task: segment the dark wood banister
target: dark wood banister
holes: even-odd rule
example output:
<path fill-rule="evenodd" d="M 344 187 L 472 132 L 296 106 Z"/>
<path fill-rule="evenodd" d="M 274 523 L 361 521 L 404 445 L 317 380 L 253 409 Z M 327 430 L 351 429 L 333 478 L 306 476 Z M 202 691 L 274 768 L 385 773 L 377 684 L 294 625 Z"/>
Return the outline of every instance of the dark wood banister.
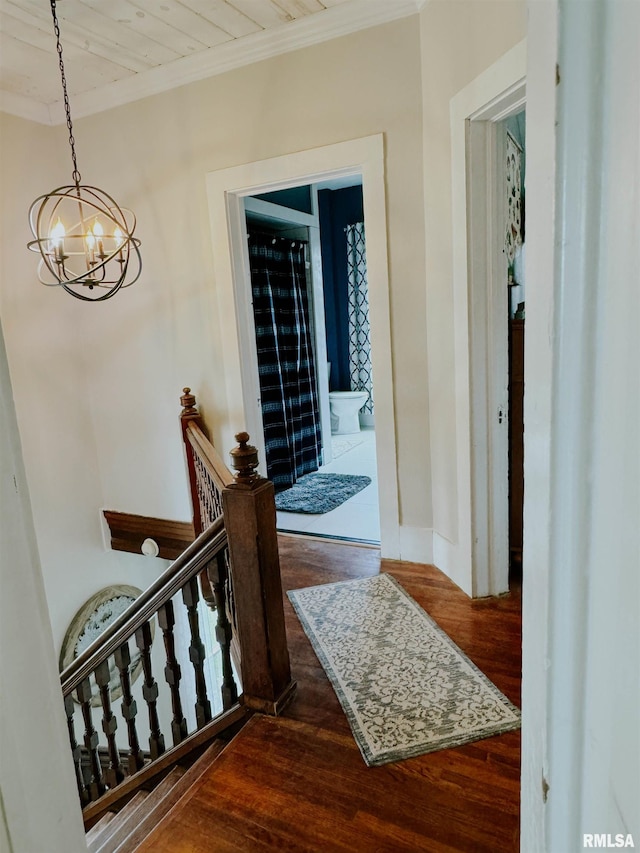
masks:
<path fill-rule="evenodd" d="M 278 715 L 294 694 L 296 683 L 292 681 L 286 637 L 277 540 L 274 485 L 257 474 L 257 452 L 246 433 L 237 434 L 238 446 L 231 451 L 233 474 L 213 447 L 189 389 L 183 389 L 181 421 L 193 504 L 195 539 L 145 592 L 60 674 L 80 800 L 93 821 L 104 810 L 106 802 L 115 803 L 129 796 L 136 787 L 162 775 L 167 768 L 214 737 L 230 735 L 254 711 Z M 192 642 L 188 651 L 195 673 L 197 731 L 188 733 L 179 700 L 179 671 L 173 640 L 173 599 L 180 591 L 187 610 Z M 223 654 L 222 713 L 213 719 L 204 679 L 203 663 L 206 653 L 200 634 L 197 614 L 198 586 L 204 599 L 218 612 L 216 632 Z M 168 662 L 164 677 L 171 691 L 173 748 L 167 749 L 157 710 L 158 684 L 152 669 L 150 622 L 158 617 Z M 149 717 L 151 762 L 144 763 L 135 727 L 136 705 L 130 692 L 129 643 L 133 638 L 140 652 L 144 677 L 142 691 Z M 115 739 L 117 724 L 111 703 L 108 662 L 111 657 L 115 659 L 123 692 L 122 716 L 127 724 L 129 744 L 127 779 Z M 102 707 L 102 728 L 107 738 L 110 764 L 103 774 L 98 750 L 99 738 L 91 713 L 91 677 L 97 685 Z M 83 743 L 89 757 L 88 765 L 81 765 L 81 750 L 74 731 L 74 698 L 80 705 L 84 728 Z M 243 693 L 238 696 L 231 663 L 235 643 Z"/>
<path fill-rule="evenodd" d="M 168 750 L 158 759 L 146 765 L 134 775 L 126 778 L 120 785 L 104 794 L 100 799 L 87 805 L 83 810 L 85 825 L 94 821 L 111 808 L 120 806 L 142 787 L 153 783 L 157 778 L 162 776 L 173 766 L 195 751 L 203 749 L 216 737 L 221 737 L 221 743 L 240 726 L 246 721 L 252 712 L 237 702 L 232 708 L 219 714 L 202 729 L 196 731 L 177 746 Z"/>
<path fill-rule="evenodd" d="M 189 388 L 185 388 L 181 401 L 183 406 L 181 421 L 184 441 L 206 466 L 221 492 L 226 518 L 218 517 L 203 531 L 200 516 L 192 454 L 187 455 L 197 537 L 154 583 L 79 656 L 60 674 L 63 694 L 68 696 L 144 624 L 193 577 L 203 571 L 225 545 L 229 545 L 238 611 L 243 676 L 244 700 L 249 706 L 267 713 L 278 713 L 290 699 L 296 687 L 291 678 L 283 615 L 272 483 L 255 474 L 257 459 L 255 448 L 249 446 L 247 433 L 238 433 L 239 446 L 231 453 L 236 476 L 228 469 L 207 437 L 202 419 Z"/>
<path fill-rule="evenodd" d="M 180 400 L 182 407 L 180 419 L 183 441 L 185 446 L 187 467 L 193 512 L 193 525 L 196 536 L 209 524 L 214 516 L 222 513 L 222 492 L 236 480 L 233 475 L 210 440 L 205 424 L 196 404 L 196 399 L 189 387 L 185 387 Z M 209 483 L 202 482 L 208 478 Z"/>
<path fill-rule="evenodd" d="M 208 438 L 205 425 L 190 388 L 185 387 L 180 400 L 183 408 L 180 416 L 193 508 L 193 521 L 196 534 L 208 523 L 214 504 L 216 512 L 223 512 L 227 531 L 237 633 L 232 650 L 238 652 L 236 663 L 240 669 L 244 704 L 263 713 L 279 714 L 295 693 L 295 683 L 292 679 L 286 636 L 277 537 L 274 487 L 271 482 L 259 476 L 257 450 L 249 444 L 249 436 L 245 431 L 235 435 L 239 445 L 230 452 L 234 474 L 226 465 Z M 211 483 L 198 485 L 198 469 L 204 468 Z"/>
<path fill-rule="evenodd" d="M 83 680 L 91 675 L 99 664 L 110 656 L 144 624 L 156 614 L 159 608 L 180 591 L 187 581 L 202 571 L 215 556 L 227 543 L 227 533 L 224 527 L 224 520 L 220 518 L 198 536 L 152 585 L 145 591 L 81 654 L 61 673 L 62 694 L 67 695 L 75 689 Z"/>
<path fill-rule="evenodd" d="M 195 420 L 191 420 L 186 427 L 190 442 L 206 466 L 209 472 L 216 482 L 220 490 L 229 486 L 234 482 L 234 478 L 233 474 L 225 464 L 213 445 L 212 445 L 199 423 Z"/>

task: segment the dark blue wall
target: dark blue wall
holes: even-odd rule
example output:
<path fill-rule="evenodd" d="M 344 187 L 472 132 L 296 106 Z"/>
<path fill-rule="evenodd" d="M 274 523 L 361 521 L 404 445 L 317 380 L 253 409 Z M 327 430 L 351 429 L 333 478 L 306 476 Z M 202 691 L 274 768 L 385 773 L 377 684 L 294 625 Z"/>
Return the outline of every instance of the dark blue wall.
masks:
<path fill-rule="evenodd" d="M 308 184 L 302 186 L 289 188 L 289 189 L 262 194 L 258 194 L 254 197 L 263 200 L 299 211 L 310 214 L 312 213 L 311 193 L 311 188 Z"/>
<path fill-rule="evenodd" d="M 362 190 L 361 185 L 337 190 L 320 190 L 318 196 L 323 278 L 328 360 L 331 364 L 330 391 L 350 390 L 348 355 L 348 288 L 346 226 L 364 220 Z"/>

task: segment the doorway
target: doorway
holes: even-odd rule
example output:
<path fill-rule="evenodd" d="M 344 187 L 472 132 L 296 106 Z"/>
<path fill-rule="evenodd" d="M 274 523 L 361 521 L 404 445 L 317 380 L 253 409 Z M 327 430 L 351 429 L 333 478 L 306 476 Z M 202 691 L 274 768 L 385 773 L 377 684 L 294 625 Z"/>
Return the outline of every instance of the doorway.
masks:
<path fill-rule="evenodd" d="M 276 488 L 277 522 L 279 531 L 379 545 L 380 539 L 373 388 L 368 301 L 362 179 L 358 174 L 244 197 L 246 240 L 235 250 L 249 252 L 244 265 L 249 271 L 249 281 L 236 281 L 236 287 L 251 293 L 254 346 L 242 355 L 253 362 L 246 369 L 257 373 L 255 384 L 261 394 L 256 414 L 267 475 Z M 320 483 L 335 492 L 343 487 L 357 485 L 358 490 L 335 507 L 315 504 L 313 494 L 298 491 L 302 485 Z M 336 415 L 336 401 L 339 410 L 354 392 L 361 392 L 348 416 Z"/>
<path fill-rule="evenodd" d="M 219 324 L 224 371 L 216 391 L 220 400 L 216 439 L 222 445 L 231 444 L 235 432 L 244 427 L 253 438 L 259 434 L 256 412 L 259 390 L 242 354 L 252 344 L 246 321 L 248 306 L 242 302 L 241 288 L 236 287 L 236 282 L 247 280 L 246 261 L 236 247 L 242 246 L 246 231 L 244 199 L 249 196 L 358 175 L 362 178 L 364 217 L 367 224 L 367 270 L 371 324 L 371 356 L 376 385 L 375 470 L 377 480 L 386 484 L 378 494 L 381 554 L 394 560 L 400 556 L 398 481 L 391 348 L 383 136 L 375 135 L 216 171 L 207 175 L 207 182 L 216 293 L 219 313 L 225 320 Z"/>
<path fill-rule="evenodd" d="M 501 594 L 509 591 L 508 414 L 508 355 L 507 266 L 504 249 L 506 193 L 498 189 L 504 182 L 504 149 L 507 137 L 500 125 L 506 118 L 523 110 L 525 101 L 526 44 L 519 44 L 451 100 L 453 217 L 455 241 L 453 254 L 457 472 L 458 534 L 457 542 L 445 542 L 434 532 L 434 551 L 439 566 L 473 598 Z"/>
<path fill-rule="evenodd" d="M 523 262 L 524 210 L 524 90 L 514 104 L 511 92 L 503 102 L 481 111 L 468 121 L 469 154 L 468 158 L 469 288 L 471 421 L 472 557 L 476 594 L 501 594 L 509 590 L 512 567 L 521 567 L 523 494 L 524 296 Z M 483 576 L 487 587 L 479 587 Z"/>

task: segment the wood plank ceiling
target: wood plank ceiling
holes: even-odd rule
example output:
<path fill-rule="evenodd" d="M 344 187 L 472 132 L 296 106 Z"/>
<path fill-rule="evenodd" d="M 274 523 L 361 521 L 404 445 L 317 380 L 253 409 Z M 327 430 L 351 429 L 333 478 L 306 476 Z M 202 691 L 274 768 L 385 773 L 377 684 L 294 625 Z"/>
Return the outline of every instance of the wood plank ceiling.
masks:
<path fill-rule="evenodd" d="M 122 93 L 122 102 L 135 99 L 126 95 L 128 81 L 155 72 L 162 67 L 183 68 L 188 61 L 193 69 L 201 57 L 203 70 L 216 52 L 229 58 L 234 44 L 240 49 L 254 50 L 266 37 L 282 41 L 282 32 L 310 32 L 308 22 L 337 25 L 348 20 L 344 13 L 349 6 L 352 21 L 344 31 L 356 30 L 354 15 L 360 17 L 364 26 L 415 12 L 420 0 L 244 0 L 58 0 L 57 6 L 69 93 L 74 96 L 97 92 L 103 94 L 116 84 Z M 18 113 L 27 103 L 48 108 L 62 100 L 49 0 L 0 0 L 0 92 L 4 95 L 2 109 Z M 171 87 L 170 76 L 154 85 L 156 92 Z M 82 114 L 93 112 L 88 101 L 80 105 Z M 185 82 L 184 75 L 176 74 L 176 86 Z M 368 16 L 375 8 L 378 16 L 369 22 Z M 104 105 L 114 106 L 113 98 L 105 98 Z"/>

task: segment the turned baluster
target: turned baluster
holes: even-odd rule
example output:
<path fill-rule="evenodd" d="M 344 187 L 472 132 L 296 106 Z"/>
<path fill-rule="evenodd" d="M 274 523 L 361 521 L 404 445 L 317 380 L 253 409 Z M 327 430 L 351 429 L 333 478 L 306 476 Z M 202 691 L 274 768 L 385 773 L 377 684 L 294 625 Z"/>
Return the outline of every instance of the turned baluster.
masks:
<path fill-rule="evenodd" d="M 130 674 L 129 669 L 131 660 L 128 642 L 125 642 L 114 654 L 115 662 L 119 672 L 122 694 L 122 703 L 121 710 L 127 726 L 129 748 L 128 765 L 129 775 L 132 775 L 144 766 L 144 759 L 140 749 L 135 720 L 137 713 L 137 704 L 132 695 Z"/>
<path fill-rule="evenodd" d="M 152 643 L 151 626 L 149 622 L 145 622 L 136 632 L 135 636 L 137 645 L 140 650 L 144 676 L 144 681 L 142 689 L 143 697 L 148 707 L 150 731 L 149 744 L 151 758 L 155 759 L 164 753 L 165 749 L 164 737 L 160 729 L 159 719 L 157 709 L 158 685 L 152 674 L 151 649 Z"/>
<path fill-rule="evenodd" d="M 119 751 L 116 742 L 115 734 L 117 727 L 117 721 L 111 707 L 110 686 L 110 675 L 108 660 L 101 663 L 95 670 L 95 678 L 99 689 L 103 712 L 102 728 L 107 739 L 107 743 L 110 765 L 105 774 L 106 781 L 111 789 L 123 781 L 125 775 L 120 760 Z"/>
<path fill-rule="evenodd" d="M 82 807 L 90 802 L 90 796 L 84 782 L 81 765 L 81 750 L 76 739 L 74 721 L 74 712 L 75 708 L 72 695 L 64 696 L 64 704 L 67 721 L 68 731 L 71 750 L 80 800 Z"/>
<path fill-rule="evenodd" d="M 228 583 L 228 571 L 226 551 L 217 555 L 216 560 L 208 565 L 207 570 L 210 585 L 214 595 L 217 613 L 216 638 L 221 648 L 222 670 L 223 680 L 221 690 L 223 705 L 223 709 L 228 709 L 234 704 L 238 697 L 238 692 L 233 673 L 231 658 L 231 642 L 233 634 L 232 626 L 228 617 L 225 596 L 225 590 Z"/>
<path fill-rule="evenodd" d="M 90 777 L 88 788 L 91 801 L 96 801 L 105 791 L 105 786 L 102 777 L 98 748 L 98 734 L 93 726 L 91 706 L 91 688 L 90 679 L 86 678 L 79 685 L 77 689 L 77 697 L 81 707 L 85 727 L 84 738 L 84 744 L 88 754 Z"/>
<path fill-rule="evenodd" d="M 158 622 L 162 631 L 166 654 L 165 678 L 170 688 L 173 716 L 171 726 L 174 746 L 180 743 L 187 735 L 187 723 L 183 714 L 179 686 L 181 678 L 181 668 L 176 657 L 174 632 L 175 620 L 173 603 L 170 599 L 166 604 L 160 607 L 158 611 Z"/>
<path fill-rule="evenodd" d="M 198 729 L 203 726 L 212 719 L 211 705 L 208 699 L 204 672 L 205 648 L 200 636 L 200 629 L 197 608 L 199 598 L 197 578 L 193 577 L 185 586 L 182 591 L 184 604 L 187 608 L 191 637 L 191 642 L 189 650 L 189 654 L 194 670 L 196 693 L 196 699 L 195 710 Z"/>
<path fill-rule="evenodd" d="M 218 633 L 221 618 L 225 619 L 228 615 L 225 611 L 224 588 L 222 591 L 222 599 L 216 595 L 214 588 L 215 579 L 218 575 L 216 567 L 214 563 L 210 563 L 207 568 L 202 570 L 199 575 L 200 581 L 200 592 L 207 606 L 216 619 L 216 639 L 222 651 L 222 667 L 223 675 L 222 698 L 222 706 L 225 710 L 232 705 L 235 699 L 230 700 L 229 705 L 227 702 L 225 688 L 228 678 L 226 672 L 224 656 L 225 652 Z M 220 606 L 225 614 L 221 617 Z M 233 634 L 233 630 L 230 625 L 231 634 Z M 230 679 L 233 681 L 233 672 Z M 235 698 L 237 699 L 237 688 Z M 231 692 L 227 693 L 230 697 Z"/>
<path fill-rule="evenodd" d="M 207 606 L 213 613 L 216 609 L 216 602 L 212 587 L 209 578 L 207 569 L 203 569 L 199 574 L 200 593 Z"/>

